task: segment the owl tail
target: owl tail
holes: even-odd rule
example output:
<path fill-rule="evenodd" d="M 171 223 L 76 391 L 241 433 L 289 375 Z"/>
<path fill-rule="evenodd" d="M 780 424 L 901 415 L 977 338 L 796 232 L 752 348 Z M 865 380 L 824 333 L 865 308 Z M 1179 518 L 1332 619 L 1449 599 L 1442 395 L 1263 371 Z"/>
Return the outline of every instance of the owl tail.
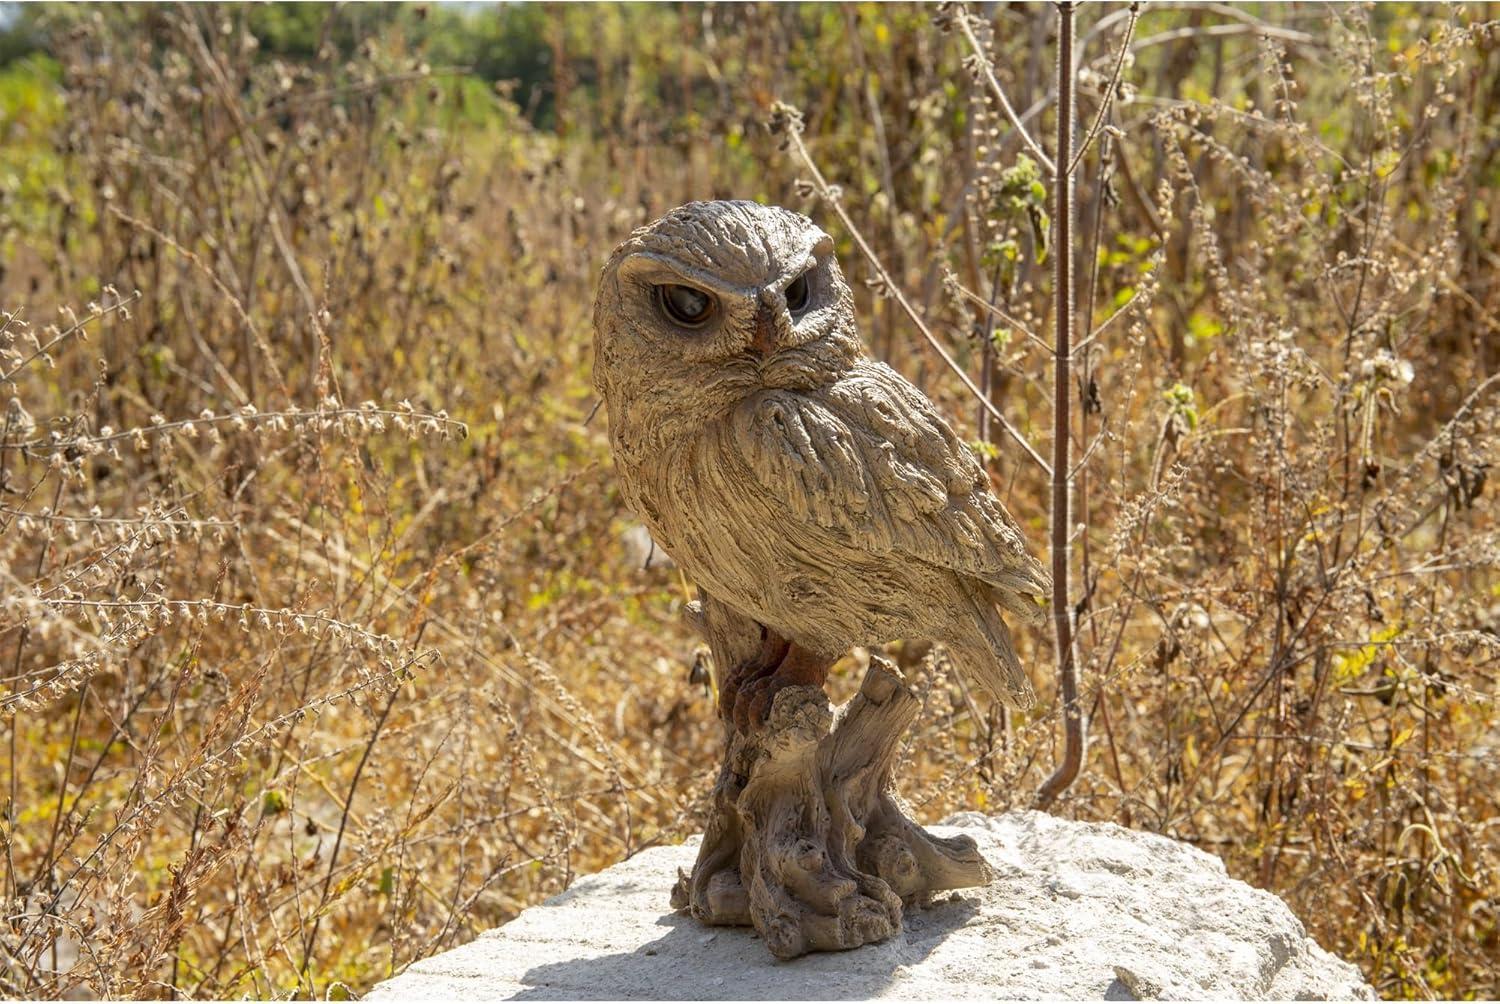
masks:
<path fill-rule="evenodd" d="M 1015 615 L 1022 623 L 1033 626 L 1040 626 L 1048 621 L 1047 610 L 1037 598 L 1050 589 L 1050 583 L 1039 586 L 1028 583 L 1019 590 L 1012 590 L 993 586 L 989 591 L 991 599 L 1009 613 Z"/>
<path fill-rule="evenodd" d="M 949 652 L 961 673 L 1010 706 L 1025 709 L 1035 705 L 1036 697 L 1032 685 L 1018 658 L 1009 629 L 990 600 L 970 594 L 968 600 L 973 613 L 977 637 L 973 637 L 969 644 L 950 643 Z"/>

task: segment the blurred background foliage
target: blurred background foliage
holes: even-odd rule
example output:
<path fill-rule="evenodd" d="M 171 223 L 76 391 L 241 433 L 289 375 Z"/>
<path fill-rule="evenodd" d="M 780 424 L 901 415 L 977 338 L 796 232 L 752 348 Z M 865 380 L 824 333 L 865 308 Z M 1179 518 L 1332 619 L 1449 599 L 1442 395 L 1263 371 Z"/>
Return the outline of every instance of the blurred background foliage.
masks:
<path fill-rule="evenodd" d="M 0 19 L 0 401 L 0 686 L 6 874 L 0 993 L 18 996 L 346 996 L 511 916 L 587 872 L 698 829 L 720 744 L 711 695 L 680 613 L 689 585 L 647 554 L 616 490 L 588 373 L 596 269 L 629 231 L 690 198 L 748 197 L 803 209 L 836 238 L 871 350 L 924 387 L 979 449 L 1010 508 L 1042 548 L 1048 486 L 915 334 L 833 211 L 833 198 L 960 363 L 1039 449 L 1050 432 L 1048 335 L 1049 185 L 972 69 L 991 69 L 1035 135 L 1051 130 L 1054 15 L 1051 5 L 979 5 L 983 61 L 925 5 L 271 4 L 7 5 Z M 1093 747 L 1059 812 L 1164 832 L 1221 855 L 1233 875 L 1283 896 L 1324 946 L 1358 963 L 1383 996 L 1492 997 L 1500 992 L 1500 732 L 1495 707 L 1500 590 L 1493 468 L 1500 338 L 1500 75 L 1494 5 L 1292 5 L 1165 2 L 1146 6 L 1107 126 L 1080 169 L 1080 312 L 1091 327 L 1112 319 L 1080 360 L 1080 632 Z M 925 700 L 901 776 L 922 817 L 1024 807 L 1057 753 L 1048 637 L 1019 639 L 1045 700 L 1029 715 L 1008 716 L 950 674 L 940 651 L 894 646 Z M 1081 116 L 1091 122 L 1123 36 L 1124 7 L 1101 3 L 1082 11 Z M 806 150 L 832 189 L 767 125 L 777 101 L 800 109 Z M 845 697 L 857 681 L 858 653 L 831 686 Z"/>

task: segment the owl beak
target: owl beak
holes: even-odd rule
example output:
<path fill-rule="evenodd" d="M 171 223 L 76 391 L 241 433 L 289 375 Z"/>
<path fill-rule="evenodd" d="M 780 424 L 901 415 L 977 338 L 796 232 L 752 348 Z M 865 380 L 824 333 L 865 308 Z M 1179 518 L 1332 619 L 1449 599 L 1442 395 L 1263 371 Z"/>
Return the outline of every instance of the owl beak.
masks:
<path fill-rule="evenodd" d="M 756 313 L 754 333 L 750 345 L 750 351 L 765 360 L 777 347 L 777 334 L 773 309 L 771 305 L 762 303 Z"/>

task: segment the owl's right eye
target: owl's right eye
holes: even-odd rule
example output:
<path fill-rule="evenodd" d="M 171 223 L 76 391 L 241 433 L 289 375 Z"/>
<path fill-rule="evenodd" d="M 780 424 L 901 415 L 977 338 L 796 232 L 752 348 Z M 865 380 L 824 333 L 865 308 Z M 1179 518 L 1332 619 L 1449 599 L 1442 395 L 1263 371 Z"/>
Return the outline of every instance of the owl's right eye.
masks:
<path fill-rule="evenodd" d="M 656 295 L 660 308 L 669 319 L 682 327 L 697 328 L 707 323 L 714 314 L 716 302 L 711 295 L 693 287 L 676 284 L 662 284 L 655 287 Z"/>

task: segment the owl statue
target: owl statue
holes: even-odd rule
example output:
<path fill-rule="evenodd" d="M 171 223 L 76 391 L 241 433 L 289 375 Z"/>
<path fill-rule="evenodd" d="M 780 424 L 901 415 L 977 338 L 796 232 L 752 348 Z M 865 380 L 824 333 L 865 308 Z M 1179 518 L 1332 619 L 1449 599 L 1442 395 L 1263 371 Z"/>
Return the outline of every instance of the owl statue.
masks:
<path fill-rule="evenodd" d="M 1031 624 L 1041 621 L 1048 580 L 973 454 L 923 393 L 886 365 L 863 354 L 850 291 L 835 260 L 832 239 L 800 213 L 746 201 L 690 202 L 631 235 L 605 264 L 595 306 L 595 384 L 607 407 L 613 455 L 625 498 L 660 545 L 701 588 L 706 604 L 760 626 L 760 652 L 745 665 L 721 669 L 721 714 L 744 729 L 763 721 L 775 693 L 784 685 L 822 685 L 832 664 L 852 647 L 900 639 L 941 641 L 962 673 L 1011 705 L 1027 707 L 1035 700 L 1000 609 Z"/>

